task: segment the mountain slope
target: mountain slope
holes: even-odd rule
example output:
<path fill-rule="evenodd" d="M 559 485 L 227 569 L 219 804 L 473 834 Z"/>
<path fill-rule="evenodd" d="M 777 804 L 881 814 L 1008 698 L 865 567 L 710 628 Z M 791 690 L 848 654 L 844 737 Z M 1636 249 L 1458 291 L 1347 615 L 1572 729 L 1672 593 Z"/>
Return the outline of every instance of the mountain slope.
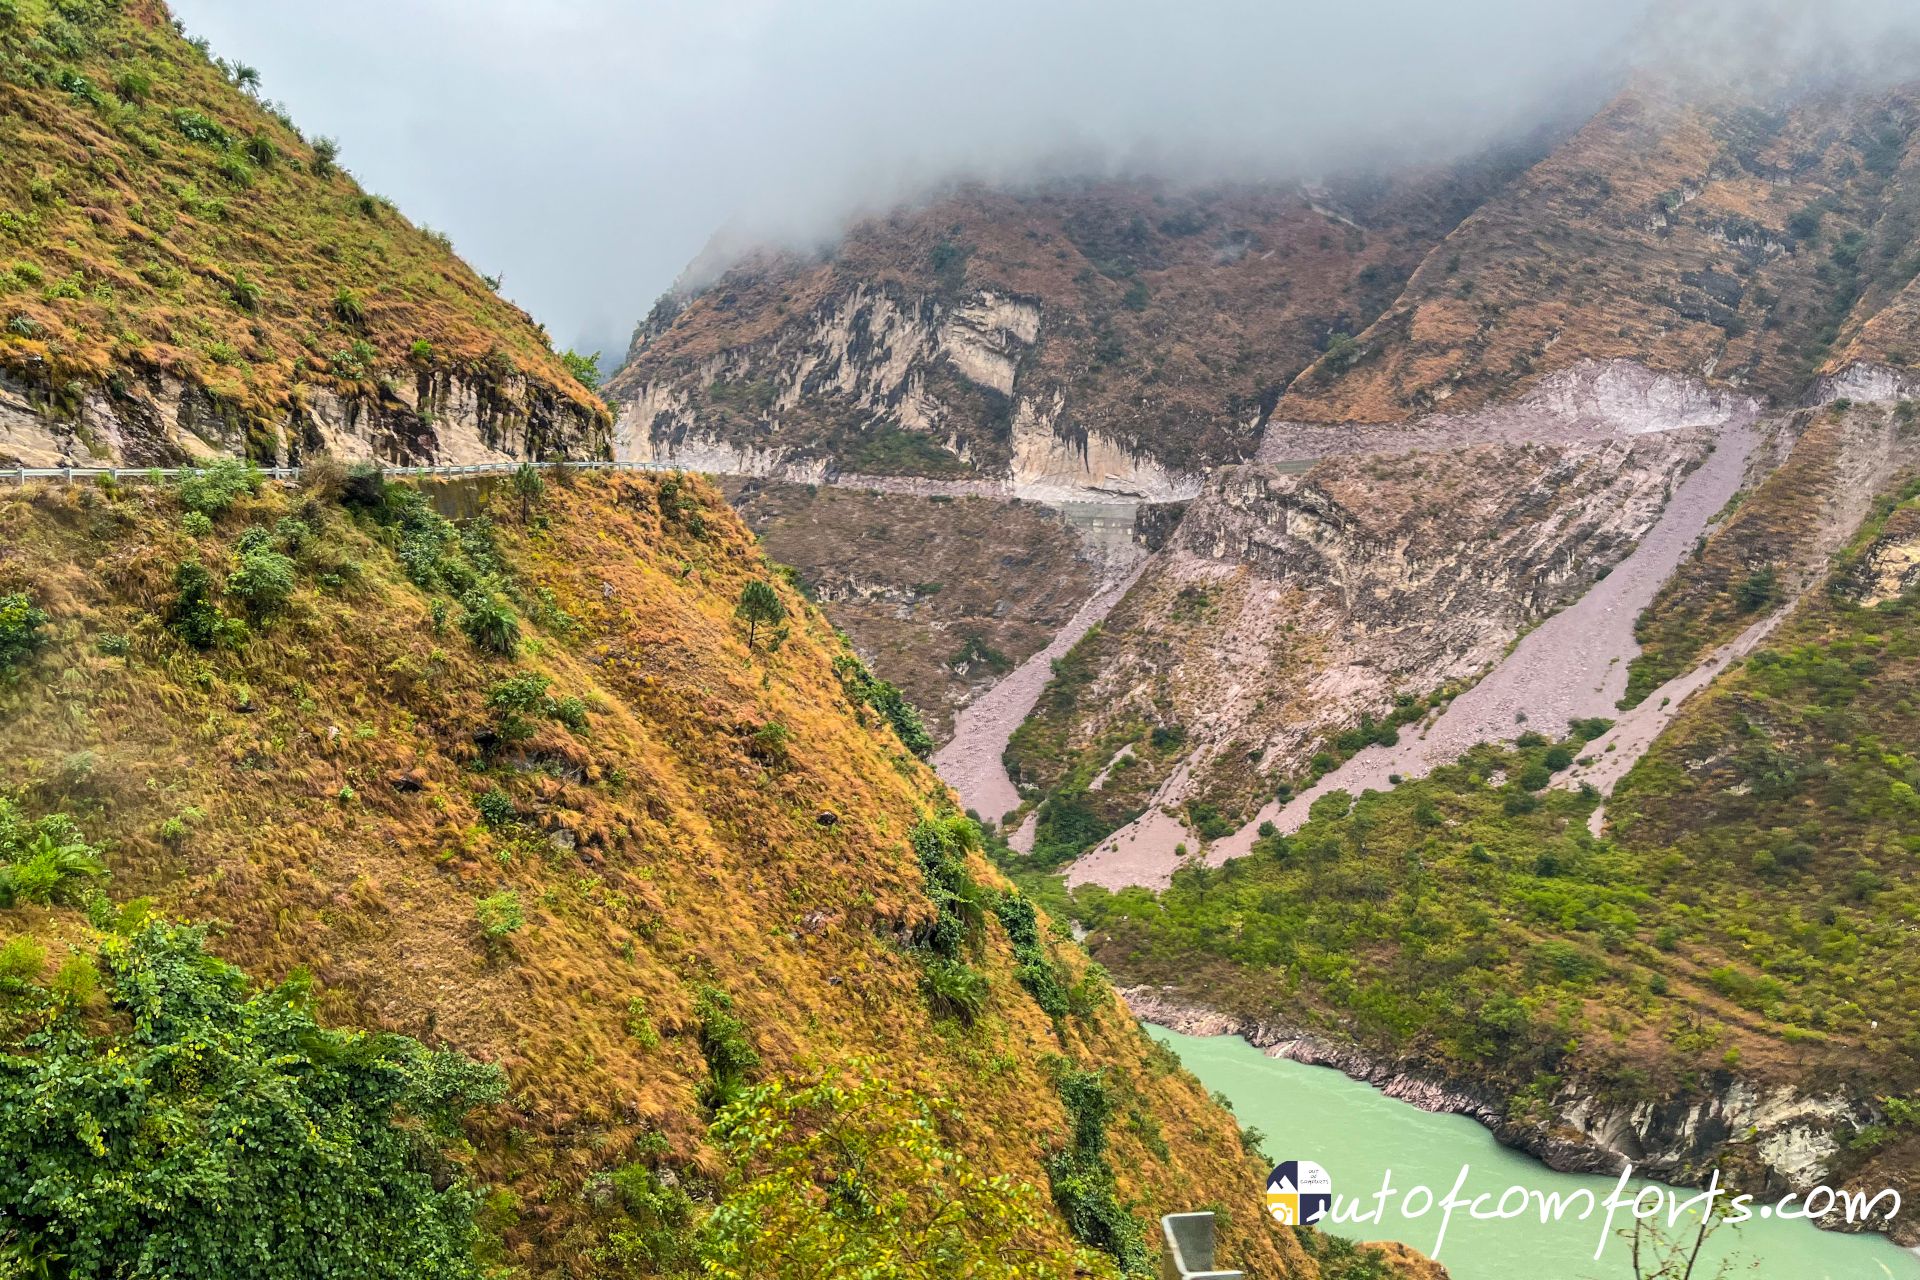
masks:
<path fill-rule="evenodd" d="M 621 448 L 630 457 L 681 457 L 691 465 L 809 479 L 839 471 L 982 479 L 1029 492 L 1095 490 L 1162 496 L 1191 492 L 1193 472 L 1246 457 L 1279 390 L 1338 334 L 1361 329 L 1396 293 L 1421 256 L 1525 157 L 1498 156 L 1459 171 L 1315 192 L 1279 186 L 1186 191 L 1151 182 L 1066 184 L 1017 193 L 967 188 L 926 206 L 859 223 L 823 258 L 768 254 L 743 261 L 691 296 L 667 298 L 643 326 L 610 391 L 621 403 Z"/>
<path fill-rule="evenodd" d="M 1671 86 L 1644 85 L 1624 93 L 1562 145 L 1482 206 L 1427 255 L 1402 294 L 1367 331 L 1295 382 L 1275 412 L 1280 420 L 1393 422 L 1441 407 L 1456 413 L 1513 396 L 1547 373 L 1587 359 L 1631 359 L 1655 369 L 1792 400 L 1807 391 L 1812 377 L 1868 361 L 1912 374 L 1920 354 L 1910 283 L 1920 267 L 1912 245 L 1920 194 L 1919 108 L 1913 93 L 1826 92 L 1780 101 L 1700 99 Z"/>
<path fill-rule="evenodd" d="M 1227 1114 L 1149 1043 L 1078 949 L 1041 919 L 1036 933 L 952 820 L 947 792 L 905 749 L 815 609 L 776 584 L 790 619 L 751 648 L 734 608 L 746 583 L 772 576 L 749 534 L 706 485 L 674 476 L 561 476 L 533 505 L 474 484 L 435 487 L 433 503 L 486 515 L 455 529 L 409 488 L 317 470 L 303 490 L 260 489 L 232 469 L 180 486 L 28 487 L 0 500 L 0 600 L 23 599 L 47 618 L 37 630 L 13 610 L 0 697 L 0 779 L 28 816 L 64 811 L 108 851 L 113 893 L 214 925 L 213 950 L 266 980 L 310 971 L 324 1020 L 403 1032 L 504 1067 L 509 1097 L 472 1127 L 471 1169 L 491 1190 L 481 1222 L 499 1261 L 539 1275 L 654 1274 L 677 1235 L 654 1214 L 675 1185 L 702 1199 L 731 1193 L 743 1167 L 705 1130 L 709 1104 L 762 1079 L 806 1086 L 825 1070 L 939 1099 L 939 1134 L 977 1168 L 1033 1185 L 1076 1214 L 1085 1244 L 1136 1257 L 1146 1228 L 1130 1215 L 1230 1203 L 1222 1253 L 1258 1276 L 1320 1275 L 1290 1235 L 1237 1208 L 1261 1177 Z M 22 905 L 0 914 L 6 934 L 71 931 L 73 911 Z M 1109 1107 L 1105 1155 L 1073 1136 Z M 1051 1210 L 1037 1244 L 1066 1250 L 1074 1241 Z"/>
<path fill-rule="evenodd" d="M 1448 1105 L 1477 1115 L 1508 1139 L 1568 1167 L 1593 1167 L 1611 1153 L 1654 1175 L 1698 1182 L 1717 1167 L 1742 1187 L 1908 1186 L 1919 1141 L 1908 1099 L 1920 1084 L 1911 948 L 1904 941 L 1916 904 L 1914 671 L 1920 586 L 1920 482 L 1911 480 L 1882 496 L 1834 568 L 1757 652 L 1691 701 L 1614 793 L 1611 831 L 1588 830 L 1597 795 L 1551 783 L 1586 751 L 1591 731 L 1473 748 L 1459 762 L 1384 790 L 1323 795 L 1297 834 L 1267 833 L 1246 859 L 1179 872 L 1167 891 L 1078 889 L 1073 900 L 1092 951 L 1122 979 L 1232 1014 L 1281 1038 L 1314 1037 L 1306 1052 L 1368 1077 L 1441 1082 Z M 1894 1239 L 1914 1243 L 1912 1223 L 1895 1218 Z"/>
<path fill-rule="evenodd" d="M 499 298 L 438 234 L 415 226 L 336 167 L 331 141 L 304 138 L 279 109 L 269 109 L 235 83 L 255 76 L 214 61 L 178 33 L 158 0 L 19 0 L 0 9 L 0 465 L 157 465 L 222 453 L 293 462 L 318 450 L 408 462 L 605 453 L 609 415 L 596 396 L 575 379 L 526 314 Z"/>

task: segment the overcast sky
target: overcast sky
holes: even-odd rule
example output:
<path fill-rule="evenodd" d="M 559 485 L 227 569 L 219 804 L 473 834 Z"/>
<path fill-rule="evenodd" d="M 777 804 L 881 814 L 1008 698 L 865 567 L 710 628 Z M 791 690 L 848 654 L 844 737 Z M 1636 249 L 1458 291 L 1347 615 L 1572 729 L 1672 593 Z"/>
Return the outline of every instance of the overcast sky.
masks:
<path fill-rule="evenodd" d="M 175 13 L 218 54 L 259 68 L 265 97 L 284 101 L 306 133 L 336 136 L 345 166 L 416 220 L 447 232 L 475 268 L 505 275 L 504 291 L 547 323 L 558 342 L 603 347 L 616 365 L 632 325 L 713 237 L 805 241 L 829 236 L 850 214 L 896 202 L 951 176 L 1018 178 L 1063 167 L 1084 171 L 1147 170 L 1178 176 L 1308 176 L 1364 158 L 1457 154 L 1585 94 L 1618 68 L 1651 0 L 886 0 L 327 0 L 174 0 Z M 1870 46 L 1874 25 L 1910 18 L 1906 0 L 1833 0 L 1867 18 L 1796 0 L 1770 0 L 1808 16 L 1807 29 L 1852 31 Z"/>

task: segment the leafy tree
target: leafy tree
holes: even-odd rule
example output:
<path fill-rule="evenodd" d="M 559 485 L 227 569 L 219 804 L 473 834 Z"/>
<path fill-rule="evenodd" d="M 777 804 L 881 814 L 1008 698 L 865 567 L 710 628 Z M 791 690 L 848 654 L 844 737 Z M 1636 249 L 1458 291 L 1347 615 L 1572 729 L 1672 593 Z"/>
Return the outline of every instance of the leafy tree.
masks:
<path fill-rule="evenodd" d="M 584 386 L 591 390 L 599 387 L 602 377 L 598 364 L 600 356 L 599 352 L 583 355 L 570 350 L 561 354 L 561 361 L 571 375 Z"/>
<path fill-rule="evenodd" d="M 519 499 L 521 524 L 525 525 L 529 521 L 531 505 L 540 499 L 544 491 L 545 483 L 539 467 L 531 461 L 521 464 L 514 472 L 512 478 L 512 490 Z"/>
<path fill-rule="evenodd" d="M 869 1078 L 850 1084 L 830 1078 L 799 1088 L 780 1080 L 743 1089 L 712 1126 L 714 1140 L 733 1162 L 720 1202 L 699 1228 L 695 1248 L 707 1274 L 721 1280 L 809 1280 L 823 1276 L 862 1276 L 877 1280 L 1009 1280 L 1070 1275 L 1114 1276 L 1113 1266 L 1095 1253 L 1053 1243 L 1055 1227 L 1037 1188 L 976 1169 L 941 1136 L 945 1103 Z"/>
<path fill-rule="evenodd" d="M 786 619 L 787 611 L 773 587 L 765 580 L 753 579 L 744 585 L 735 613 L 749 622 L 749 647 L 753 648 L 758 626 L 762 624 L 777 625 Z"/>
<path fill-rule="evenodd" d="M 448 1050 L 430 1051 L 405 1036 L 326 1030 L 314 1021 L 307 984 L 297 981 L 252 994 L 246 974 L 204 952 L 202 930 L 149 919 L 128 936 L 108 936 L 97 948 L 113 1019 L 104 1034 L 68 1010 L 62 996 L 16 979 L 8 985 L 17 1025 L 34 1029 L 0 1045 L 0 1272 L 10 1275 L 191 1276 L 204 1280 L 307 1280 L 311 1276 L 476 1278 L 472 1190 L 457 1176 L 449 1178 L 438 1145 L 454 1137 L 465 1113 L 502 1097 L 501 1074 Z"/>

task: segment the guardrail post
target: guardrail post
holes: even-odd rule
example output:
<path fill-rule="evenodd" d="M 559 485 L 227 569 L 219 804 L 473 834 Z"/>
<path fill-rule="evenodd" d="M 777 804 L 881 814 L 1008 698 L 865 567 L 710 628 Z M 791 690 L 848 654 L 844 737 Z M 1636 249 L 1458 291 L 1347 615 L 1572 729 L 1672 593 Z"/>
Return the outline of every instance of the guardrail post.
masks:
<path fill-rule="evenodd" d="M 1161 1280 L 1243 1280 L 1244 1273 L 1237 1270 L 1213 1270 L 1213 1254 L 1215 1239 L 1214 1215 L 1210 1211 L 1166 1215 L 1161 1218 L 1163 1245 L 1160 1270 Z"/>

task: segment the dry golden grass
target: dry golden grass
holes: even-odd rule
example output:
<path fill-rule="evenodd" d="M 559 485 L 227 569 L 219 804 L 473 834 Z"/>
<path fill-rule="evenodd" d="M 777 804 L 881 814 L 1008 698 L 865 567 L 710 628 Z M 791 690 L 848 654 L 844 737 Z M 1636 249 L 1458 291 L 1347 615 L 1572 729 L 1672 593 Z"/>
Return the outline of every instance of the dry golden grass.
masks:
<path fill-rule="evenodd" d="M 152 895 L 168 910 L 215 924 L 214 949 L 266 980 L 311 969 L 329 1020 L 399 1030 L 503 1065 L 511 1102 L 478 1126 L 475 1167 L 500 1188 L 508 1260 L 535 1274 L 587 1275 L 603 1224 L 579 1194 L 589 1173 L 623 1164 L 639 1136 L 660 1132 L 691 1167 L 713 1168 L 694 1091 L 706 1074 L 691 1013 L 694 989 L 709 982 L 730 991 L 769 1072 L 799 1072 L 861 1054 L 898 1081 L 951 1095 L 966 1117 L 958 1141 L 981 1165 L 1045 1186 L 1042 1152 L 1065 1141 L 1068 1125 L 1045 1070 L 1047 1054 L 1110 1066 L 1162 1126 L 1171 1156 L 1158 1160 L 1121 1118 L 1112 1129 L 1122 1197 L 1153 1213 L 1217 1202 L 1234 1206 L 1225 1254 L 1256 1275 L 1314 1275 L 1290 1237 L 1264 1225 L 1253 1207 L 1260 1174 L 1240 1152 L 1232 1120 L 1183 1072 L 1168 1072 L 1118 1003 L 1056 1031 L 1018 984 L 997 922 L 982 962 L 993 991 L 986 1015 L 969 1031 L 930 1018 L 898 930 L 930 911 L 906 833 L 951 798 L 883 725 L 849 708 L 829 664 L 841 647 L 818 613 L 781 584 L 797 624 L 778 652 L 749 654 L 731 608 L 747 578 L 769 573 L 758 547 L 709 486 L 693 481 L 707 534 L 661 520 L 655 477 L 559 478 L 530 529 L 505 496 L 488 499 L 503 554 L 528 598 L 544 587 L 579 626 L 564 634 L 530 626 L 520 663 L 592 708 L 586 737 L 546 723 L 532 739 L 488 758 L 474 738 L 495 723 L 483 695 L 513 664 L 478 653 L 453 626 L 435 635 L 427 597 L 406 582 L 379 526 L 291 490 L 245 500 L 198 542 L 181 531 L 174 496 L 145 488 L 34 488 L 0 495 L 0 591 L 29 590 L 53 618 L 50 644 L 0 697 L 0 783 L 33 811 L 68 810 L 109 849 L 115 896 Z M 162 626 L 175 564 L 195 551 L 219 574 L 239 532 L 291 514 L 322 530 L 290 613 L 237 652 L 188 652 Z M 491 949 L 477 927 L 475 902 L 508 888 L 520 895 L 527 927 Z M 514 832 L 480 824 L 473 797 L 495 784 L 510 792 L 524 820 Z M 749 752 L 753 731 L 774 720 L 791 730 L 790 764 L 771 770 Z M 636 998 L 662 1036 L 651 1049 L 626 1028 Z M 0 931 L 49 927 L 43 912 L 0 914 Z M 101 656 L 103 633 L 128 636 L 128 657 Z M 1062 943 L 1058 954 L 1077 973 L 1085 955 Z"/>
<path fill-rule="evenodd" d="M 167 375 L 203 389 L 248 420 L 282 420 L 316 386 L 355 396 L 377 396 L 381 379 L 461 376 L 514 396 L 516 379 L 584 422 L 606 422 L 606 406 L 569 374 L 529 316 L 501 298 L 444 242 L 318 160 L 311 141 L 246 93 L 176 32 L 159 0 L 69 5 L 63 18 L 42 0 L 22 0 L 14 20 L 0 24 L 0 369 L 69 410 L 81 389 L 129 375 Z M 336 304 L 342 289 L 354 296 L 362 316 Z M 194 140 L 204 123 L 227 140 Z M 356 341 L 372 346 L 373 360 L 352 354 Z"/>

